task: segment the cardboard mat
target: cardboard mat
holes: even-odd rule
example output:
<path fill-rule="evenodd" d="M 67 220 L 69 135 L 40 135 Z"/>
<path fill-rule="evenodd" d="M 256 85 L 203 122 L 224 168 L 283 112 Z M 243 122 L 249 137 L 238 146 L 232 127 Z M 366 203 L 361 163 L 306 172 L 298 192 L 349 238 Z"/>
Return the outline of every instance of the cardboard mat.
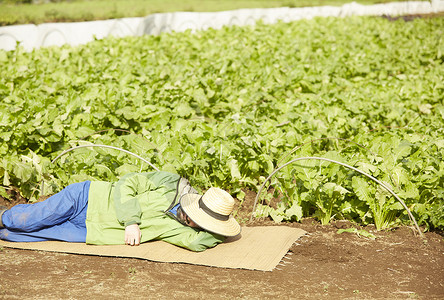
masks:
<path fill-rule="evenodd" d="M 294 242 L 306 233 L 304 230 L 285 226 L 265 226 L 261 227 L 243 227 L 240 236 L 229 240 L 213 248 L 200 252 L 194 252 L 160 241 L 147 242 L 136 247 L 132 247 L 125 245 L 112 245 L 100 246 L 81 243 L 72 243 L 53 241 L 24 243 L 8 242 L 0 240 L 0 246 L 12 248 L 92 255 L 135 258 L 143 259 L 160 262 L 168 262 L 185 263 L 225 268 L 235 268 L 255 270 L 270 271 L 274 269 L 288 251 Z"/>

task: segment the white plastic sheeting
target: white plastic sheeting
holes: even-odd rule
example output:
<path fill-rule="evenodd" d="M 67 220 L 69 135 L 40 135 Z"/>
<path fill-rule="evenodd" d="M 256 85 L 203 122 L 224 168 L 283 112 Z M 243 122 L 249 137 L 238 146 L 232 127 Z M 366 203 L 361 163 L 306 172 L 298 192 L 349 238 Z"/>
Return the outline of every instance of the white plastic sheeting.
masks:
<path fill-rule="evenodd" d="M 210 28 L 218 29 L 224 26 L 237 25 L 253 25 L 256 21 L 261 20 L 266 23 L 273 23 L 279 20 L 286 22 L 319 16 L 328 17 L 326 16 L 344 17 L 354 15 L 388 15 L 393 16 L 402 15 L 436 13 L 444 11 L 444 0 L 432 0 L 431 2 L 425 1 L 418 1 L 396 2 L 372 5 L 361 5 L 354 2 L 337 7 L 330 6 L 294 8 L 245 9 L 217 12 L 181 12 L 153 14 L 146 17 L 115 19 L 109 20 L 72 23 L 49 23 L 37 25 L 21 25 L 0 27 L 0 49 L 9 50 L 14 50 L 19 42 L 25 50 L 30 51 L 35 48 L 50 46 L 60 46 L 64 44 L 77 45 L 84 44 L 95 39 L 101 39 L 110 35 L 118 37 L 131 36 L 138 36 L 146 34 L 156 35 L 162 32 L 193 30 L 204 30 Z"/>

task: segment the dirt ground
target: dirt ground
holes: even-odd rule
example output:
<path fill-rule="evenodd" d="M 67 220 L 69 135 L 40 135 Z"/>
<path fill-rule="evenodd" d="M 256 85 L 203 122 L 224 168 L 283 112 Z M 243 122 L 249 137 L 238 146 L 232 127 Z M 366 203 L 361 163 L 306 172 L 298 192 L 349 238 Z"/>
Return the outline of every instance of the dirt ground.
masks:
<path fill-rule="evenodd" d="M 338 233 L 338 229 L 358 227 L 346 221 L 336 221 L 324 227 L 314 220 L 308 219 L 300 223 L 282 224 L 278 226 L 292 226 L 304 229 L 309 233 L 296 243 L 275 270 L 268 272 L 237 269 L 227 269 L 175 263 L 161 263 L 137 259 L 105 257 L 0 248 L 0 299 L 79 299 L 85 297 L 92 299 L 132 298 L 137 299 L 301 299 L 444 299 L 444 240 L 441 232 L 427 232 L 423 238 L 418 237 L 413 228 L 403 227 L 387 232 L 377 232 L 370 226 L 363 229 L 375 235 L 376 239 L 365 238 L 354 233 Z M 246 220 L 251 212 L 255 193 L 247 193 L 247 197 L 238 211 L 238 219 Z M 256 221 L 251 223 L 245 222 L 246 226 L 265 225 L 276 226 L 271 220 Z M 25 201 L 21 200 L 10 202 L 0 198 L 0 205 L 10 206 Z"/>

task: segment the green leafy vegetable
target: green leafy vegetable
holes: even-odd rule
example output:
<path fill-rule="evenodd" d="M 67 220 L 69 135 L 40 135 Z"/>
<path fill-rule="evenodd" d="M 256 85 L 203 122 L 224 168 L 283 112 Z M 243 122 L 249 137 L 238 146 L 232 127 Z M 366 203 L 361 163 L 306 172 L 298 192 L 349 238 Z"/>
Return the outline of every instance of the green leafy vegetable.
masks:
<path fill-rule="evenodd" d="M 116 180 L 123 174 L 133 171 L 151 171 L 150 166 L 133 157 L 108 149 L 79 149 L 52 164 L 51 160 L 68 148 L 85 143 L 112 145 L 140 155 L 162 170 L 176 172 L 191 179 L 192 184 L 203 190 L 211 186 L 218 186 L 241 196 L 241 188 L 257 190 L 261 178 L 266 177 L 278 166 L 297 156 L 318 156 L 346 162 L 390 185 L 427 229 L 444 227 L 444 105 L 443 18 L 417 19 L 411 22 L 395 22 L 373 17 L 352 17 L 348 18 L 317 18 L 288 23 L 266 24 L 201 31 L 121 38 L 108 38 L 77 47 L 68 46 L 43 48 L 29 53 L 20 48 L 9 52 L 0 51 L 0 179 L 4 187 L 17 187 L 25 198 L 55 192 L 70 183 L 80 180 Z M 392 197 L 354 172 L 335 165 L 322 162 L 304 162 L 279 172 L 268 187 L 281 202 L 273 208 L 263 205 L 258 213 L 280 221 L 299 221 L 302 217 L 314 216 L 324 224 L 335 218 L 352 220 L 364 224 L 375 223 L 380 230 L 407 221 L 408 217 Z"/>

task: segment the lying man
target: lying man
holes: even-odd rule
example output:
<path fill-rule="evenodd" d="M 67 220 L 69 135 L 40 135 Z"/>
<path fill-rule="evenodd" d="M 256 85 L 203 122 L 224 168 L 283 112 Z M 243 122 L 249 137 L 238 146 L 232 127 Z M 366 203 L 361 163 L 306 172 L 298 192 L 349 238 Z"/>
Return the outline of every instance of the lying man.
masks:
<path fill-rule="evenodd" d="M 218 188 L 210 188 L 204 195 L 200 195 L 192 188 L 187 180 L 175 174 L 164 172 L 150 172 L 146 173 L 131 173 L 124 176 L 116 183 L 100 181 L 88 181 L 72 184 L 44 201 L 32 204 L 20 204 L 8 209 L 0 209 L 0 239 L 15 242 L 29 242 L 51 240 L 57 240 L 71 242 L 84 242 L 88 244 L 105 245 L 120 244 L 135 245 L 152 240 L 162 240 L 193 251 L 202 251 L 224 241 L 225 237 L 235 236 L 239 234 L 241 229 L 237 221 L 233 218 L 234 200 L 227 192 Z"/>

